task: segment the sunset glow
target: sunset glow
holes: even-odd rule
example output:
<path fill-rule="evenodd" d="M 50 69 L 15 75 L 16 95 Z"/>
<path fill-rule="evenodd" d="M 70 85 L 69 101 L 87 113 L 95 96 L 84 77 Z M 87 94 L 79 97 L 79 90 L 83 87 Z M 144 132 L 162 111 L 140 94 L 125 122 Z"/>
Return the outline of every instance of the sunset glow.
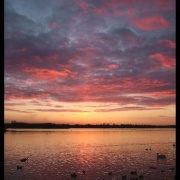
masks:
<path fill-rule="evenodd" d="M 175 55 L 176 46 L 175 41 L 175 0 L 154 0 L 150 1 L 138 0 L 70 0 L 37 0 L 21 1 L 5 0 L 5 34 L 4 38 L 5 46 L 5 57 L 4 61 L 5 67 L 5 92 L 4 96 L 5 100 L 4 106 L 5 116 L 5 122 L 10 122 L 13 120 L 20 122 L 43 122 L 77 124 L 98 124 L 102 123 L 117 124 L 175 124 L 175 68 L 176 64 Z"/>

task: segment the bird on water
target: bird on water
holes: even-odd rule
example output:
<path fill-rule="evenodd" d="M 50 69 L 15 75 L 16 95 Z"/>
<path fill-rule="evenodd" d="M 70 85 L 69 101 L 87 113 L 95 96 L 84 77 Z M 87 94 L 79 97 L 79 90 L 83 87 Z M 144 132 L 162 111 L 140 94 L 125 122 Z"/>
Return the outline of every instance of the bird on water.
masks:
<path fill-rule="evenodd" d="M 157 153 L 157 159 L 163 159 L 167 157 L 163 154 L 161 154 Z"/>
<path fill-rule="evenodd" d="M 109 172 L 108 175 L 112 175 L 112 172 Z"/>
<path fill-rule="evenodd" d="M 76 178 L 77 176 L 77 174 L 76 173 L 72 173 L 71 176 L 71 178 Z"/>
<path fill-rule="evenodd" d="M 21 162 L 25 162 L 28 161 L 28 158 L 24 158 L 20 159 Z"/>
<path fill-rule="evenodd" d="M 17 165 L 17 170 L 20 169 L 22 169 L 22 166 L 21 165 Z"/>
<path fill-rule="evenodd" d="M 122 180 L 126 180 L 127 176 L 126 178 L 126 175 L 123 175 L 122 178 Z"/>

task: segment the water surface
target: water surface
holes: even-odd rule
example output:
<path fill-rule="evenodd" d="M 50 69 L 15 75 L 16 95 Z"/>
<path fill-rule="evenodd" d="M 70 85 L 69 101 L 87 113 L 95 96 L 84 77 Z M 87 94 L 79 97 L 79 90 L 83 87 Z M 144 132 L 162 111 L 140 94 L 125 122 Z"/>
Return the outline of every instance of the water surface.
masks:
<path fill-rule="evenodd" d="M 169 180 L 174 179 L 175 171 L 176 167 L 175 162 L 176 157 L 174 144 L 175 142 L 175 129 L 64 129 L 60 130 L 48 130 L 10 131 L 5 133 L 4 156 L 5 154 L 4 171 L 6 180 L 27 180 L 35 179 L 40 180 L 65 180 L 72 179 L 70 174 L 74 172 L 78 175 L 76 179 L 83 180 L 108 180 L 112 179 L 115 180 L 122 179 L 122 175 L 126 175 L 128 180 L 129 179 L 136 176 L 129 173 L 132 171 L 137 171 L 137 176 L 142 175 L 143 175 L 145 180 L 165 179 Z M 161 153 L 166 155 L 166 158 L 157 160 L 156 153 Z M 29 158 L 28 162 L 20 162 L 20 158 L 28 157 Z M 17 170 L 17 165 L 22 165 L 22 169 Z M 108 172 L 112 172 L 112 176 L 108 176 Z M 81 172 L 84 170 L 87 171 L 85 175 Z"/>

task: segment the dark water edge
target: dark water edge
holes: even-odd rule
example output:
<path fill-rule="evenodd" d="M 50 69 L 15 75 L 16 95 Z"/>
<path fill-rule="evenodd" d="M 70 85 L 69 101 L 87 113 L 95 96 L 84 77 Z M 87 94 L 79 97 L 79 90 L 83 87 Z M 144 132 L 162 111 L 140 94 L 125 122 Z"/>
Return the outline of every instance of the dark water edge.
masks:
<path fill-rule="evenodd" d="M 27 123 L 15 122 L 11 122 L 13 123 L 8 123 L 4 124 L 4 132 L 6 132 L 8 127 L 9 128 L 16 129 L 16 128 L 21 129 L 21 128 L 26 129 L 61 129 L 78 128 L 176 128 L 176 125 L 145 125 L 127 124 L 119 124 L 121 125 L 115 124 L 97 124 L 99 125 L 87 124 L 83 125 L 79 124 L 72 124 L 74 125 L 68 124 L 62 124 L 44 123 Z"/>

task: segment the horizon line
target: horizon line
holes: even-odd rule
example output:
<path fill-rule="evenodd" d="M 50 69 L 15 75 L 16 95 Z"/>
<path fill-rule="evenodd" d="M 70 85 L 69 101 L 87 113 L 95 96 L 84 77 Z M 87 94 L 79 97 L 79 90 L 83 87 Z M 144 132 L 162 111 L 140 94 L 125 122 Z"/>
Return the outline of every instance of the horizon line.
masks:
<path fill-rule="evenodd" d="M 36 123 L 23 122 L 11 121 L 13 122 L 8 122 L 4 123 L 4 125 L 9 124 L 22 124 L 37 125 L 49 125 L 47 124 L 52 125 L 63 125 L 74 126 L 78 125 L 79 126 L 100 126 L 98 125 L 105 126 L 120 126 L 124 125 L 137 126 L 176 126 L 176 124 L 160 125 L 150 124 L 152 125 L 148 124 L 117 124 L 113 123 L 113 124 L 108 123 L 94 124 L 86 123 L 88 124 L 82 124 L 74 123 L 76 124 L 61 123 L 55 123 L 45 122 L 47 123 L 39 122 L 41 123 L 36 122 Z"/>

